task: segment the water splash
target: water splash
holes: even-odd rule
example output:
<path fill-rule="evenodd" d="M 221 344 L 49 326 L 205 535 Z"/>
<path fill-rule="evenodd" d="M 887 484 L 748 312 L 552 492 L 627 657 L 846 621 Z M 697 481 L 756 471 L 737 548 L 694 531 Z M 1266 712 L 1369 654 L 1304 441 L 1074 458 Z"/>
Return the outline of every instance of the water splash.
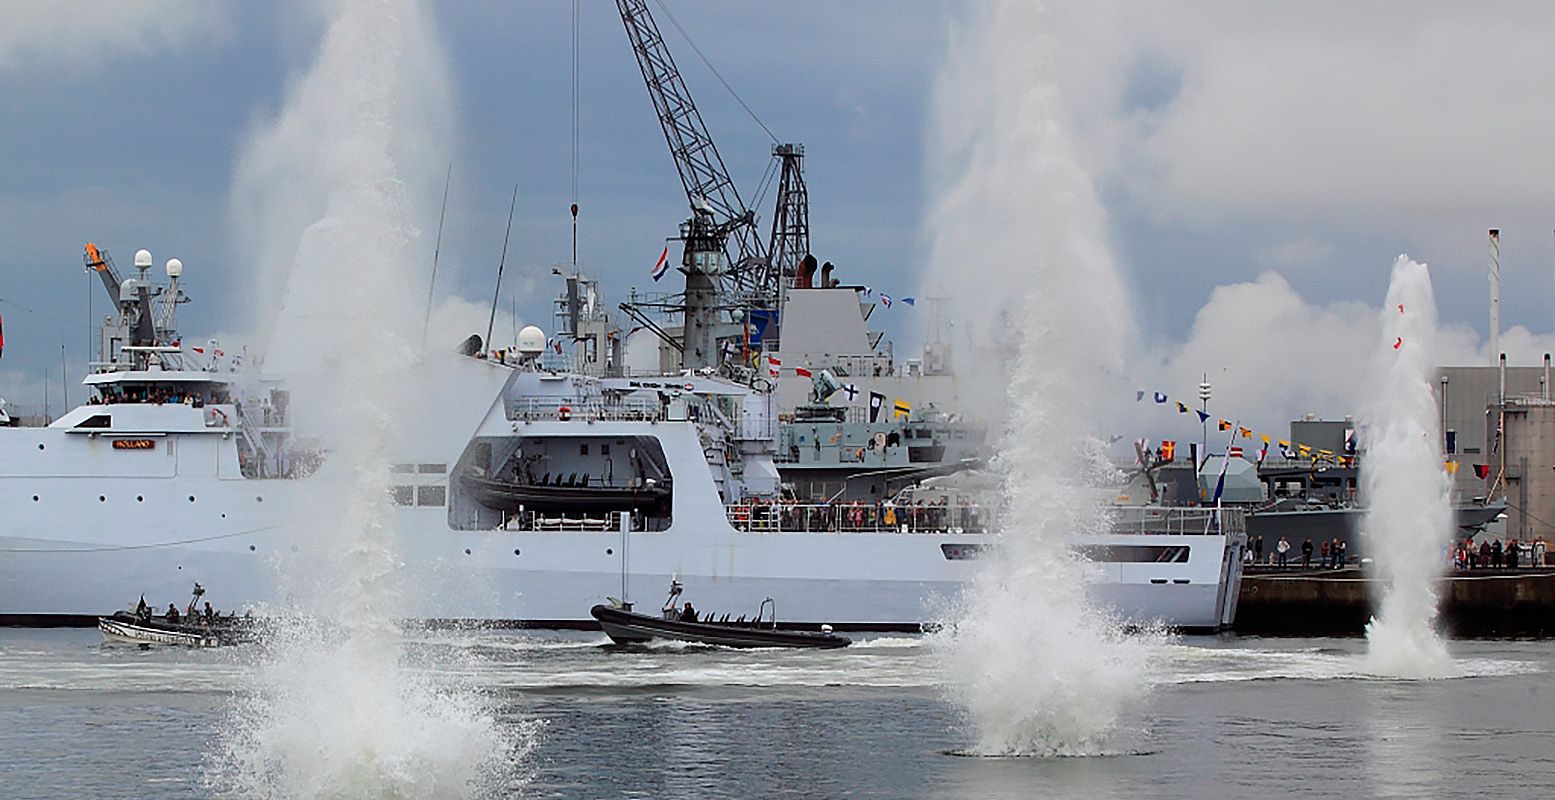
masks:
<path fill-rule="evenodd" d="M 1092 499 L 1111 472 L 1094 433 L 1102 422 L 1096 398 L 1111 393 L 1109 376 L 1120 374 L 1131 317 L 1127 295 L 1107 245 L 1105 214 L 1072 146 L 1047 58 L 1053 44 L 1040 34 L 1043 11 L 1030 4 L 1009 2 L 975 10 L 976 18 L 957 43 L 940 79 L 936 104 L 937 136 L 930 142 L 943 193 L 929 220 L 935 265 L 928 290 L 949 299 L 953 310 L 992 342 L 1019 345 L 979 365 L 984 376 L 1003 375 L 1008 382 L 1007 424 L 997 468 L 1005 477 L 1002 543 L 986 558 L 936 642 L 951 691 L 975 729 L 974 751 L 987 755 L 1094 755 L 1104 753 L 1124 711 L 1146 691 L 1159 636 L 1125 636 L 1119 622 L 1087 599 L 1087 586 L 1096 568 L 1072 553 L 1076 539 L 1109 530 L 1107 509 Z"/>
<path fill-rule="evenodd" d="M 1441 430 L 1432 381 L 1436 310 L 1428 268 L 1401 254 L 1395 262 L 1382 318 L 1382 339 L 1378 347 L 1369 404 L 1363 409 L 1362 441 L 1366 452 L 1361 485 L 1367 504 L 1362 530 L 1377 574 L 1374 618 L 1367 624 L 1368 668 L 1379 675 L 1413 678 L 1449 677 L 1454 665 L 1436 628 L 1438 598 L 1436 588 L 1444 568 L 1443 548 L 1452 533 L 1451 485 L 1440 455 Z"/>
<path fill-rule="evenodd" d="M 234 193 L 239 225 L 264 242 L 268 287 L 287 287 L 266 359 L 267 371 L 287 376 L 298 436 L 319 436 L 330 450 L 320 473 L 304 482 L 296 535 L 280 556 L 281 617 L 293 620 L 271 630 L 253 687 L 240 696 L 211 770 L 212 788 L 251 797 L 467 798 L 512 788 L 514 763 L 528 744 L 524 730 L 500 726 L 483 696 L 434 669 L 417 668 L 403 646 L 398 620 L 415 615 L 408 599 L 420 595 L 396 552 L 388 490 L 389 465 L 403 427 L 403 398 L 422 391 L 404 330 L 420 331 L 411 292 L 422 250 L 412 219 L 424 219 L 426 175 L 439 174 L 421 120 L 439 124 L 452 117 L 442 58 L 430 18 L 413 0 L 354 0 L 333 6 L 316 61 L 291 91 L 279 118 L 256 134 L 238 171 Z"/>

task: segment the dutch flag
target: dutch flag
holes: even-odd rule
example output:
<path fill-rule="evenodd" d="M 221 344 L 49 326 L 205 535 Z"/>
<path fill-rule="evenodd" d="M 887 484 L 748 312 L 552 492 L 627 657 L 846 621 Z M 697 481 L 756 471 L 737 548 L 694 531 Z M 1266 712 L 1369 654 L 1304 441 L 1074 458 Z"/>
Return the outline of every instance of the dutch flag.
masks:
<path fill-rule="evenodd" d="M 655 282 L 659 281 L 668 270 L 668 246 L 666 245 L 657 260 L 650 274 Z"/>

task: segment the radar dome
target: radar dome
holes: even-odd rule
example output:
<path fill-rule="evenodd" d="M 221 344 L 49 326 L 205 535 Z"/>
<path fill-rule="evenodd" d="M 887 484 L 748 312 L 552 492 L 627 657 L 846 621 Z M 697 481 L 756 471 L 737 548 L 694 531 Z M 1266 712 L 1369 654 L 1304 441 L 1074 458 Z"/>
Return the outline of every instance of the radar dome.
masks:
<path fill-rule="evenodd" d="M 141 249 L 136 251 L 133 260 L 133 265 L 137 268 L 144 269 L 148 269 L 153 266 L 153 260 L 152 255 L 148 249 Z"/>
<path fill-rule="evenodd" d="M 181 276 L 183 269 L 182 261 L 176 258 L 172 258 L 167 261 L 165 267 L 168 278 L 177 278 Z"/>
<path fill-rule="evenodd" d="M 545 350 L 546 338 L 544 331 L 539 327 L 531 325 L 523 328 L 519 333 L 517 343 L 517 349 L 520 354 L 528 356 L 537 356 Z"/>

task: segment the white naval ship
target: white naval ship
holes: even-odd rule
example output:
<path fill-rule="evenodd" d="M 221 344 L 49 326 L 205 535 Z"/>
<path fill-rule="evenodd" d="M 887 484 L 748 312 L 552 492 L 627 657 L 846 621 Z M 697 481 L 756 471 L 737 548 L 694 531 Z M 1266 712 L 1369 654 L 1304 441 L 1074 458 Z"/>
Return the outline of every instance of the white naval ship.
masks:
<path fill-rule="evenodd" d="M 424 356 L 445 390 L 416 422 L 422 431 L 386 468 L 401 559 L 422 591 L 418 617 L 540 627 L 593 627 L 588 609 L 608 597 L 652 594 L 679 579 L 703 609 L 743 612 L 772 597 L 786 623 L 858 630 L 915 630 L 939 617 L 996 540 L 989 533 L 993 512 L 949 491 L 926 503 L 895 497 L 875 502 L 800 503 L 784 495 L 778 471 L 778 414 L 771 386 L 702 368 L 646 377 L 604 377 L 545 366 L 546 336 L 531 326 L 511 352 L 491 353 L 479 341 Z M 287 390 L 211 342 L 191 347 L 174 329 L 183 265 L 169 260 L 165 285 L 155 285 L 148 251 L 135 254 L 136 276 L 122 280 L 105 254 L 89 245 L 87 257 L 118 307 L 101 326 L 101 355 L 84 381 L 91 399 L 42 428 L 0 428 L 0 624 L 89 624 L 143 593 L 149 598 L 179 597 L 197 580 L 226 607 L 276 601 L 276 555 L 307 528 L 296 512 L 310 482 L 341 480 L 346 467 L 330 459 L 327 445 L 293 436 Z M 1082 549 L 1099 566 L 1094 599 L 1137 622 L 1159 620 L 1186 630 L 1219 630 L 1232 622 L 1245 538 L 1238 513 L 1144 507 L 1127 510 L 1112 533 L 1095 537 Z M 686 269 L 706 253 L 687 243 Z"/>

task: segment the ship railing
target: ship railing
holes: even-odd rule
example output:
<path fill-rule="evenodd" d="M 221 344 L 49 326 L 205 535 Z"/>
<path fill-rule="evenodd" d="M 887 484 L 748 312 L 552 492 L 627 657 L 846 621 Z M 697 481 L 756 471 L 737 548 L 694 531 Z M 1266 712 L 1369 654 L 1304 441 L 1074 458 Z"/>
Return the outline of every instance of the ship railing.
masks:
<path fill-rule="evenodd" d="M 988 509 L 973 505 L 888 505 L 839 503 L 835 504 L 813 504 L 752 502 L 726 505 L 726 518 L 736 529 L 749 532 L 928 533 L 982 533 L 987 531 L 992 517 Z"/>
<path fill-rule="evenodd" d="M 652 399 L 627 397 L 617 402 L 608 403 L 595 401 L 574 402 L 561 398 L 527 398 L 510 401 L 506 415 L 511 421 L 659 421 L 664 419 L 664 413 L 657 401 Z"/>
<path fill-rule="evenodd" d="M 1138 507 L 1120 506 L 1112 509 L 1112 533 L 1135 534 L 1195 535 L 1245 532 L 1245 512 L 1238 508 L 1142 506 Z"/>

